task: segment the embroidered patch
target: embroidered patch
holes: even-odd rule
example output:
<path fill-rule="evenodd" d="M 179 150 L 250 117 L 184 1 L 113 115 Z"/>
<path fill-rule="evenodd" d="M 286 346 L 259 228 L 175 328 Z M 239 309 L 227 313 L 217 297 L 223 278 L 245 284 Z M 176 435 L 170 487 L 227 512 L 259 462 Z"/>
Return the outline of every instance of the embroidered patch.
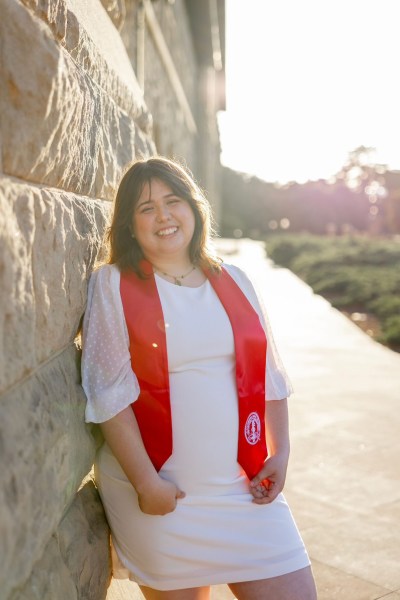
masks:
<path fill-rule="evenodd" d="M 246 422 L 244 430 L 246 440 L 250 445 L 254 445 L 260 440 L 261 434 L 261 425 L 259 416 L 255 411 L 249 414 Z"/>

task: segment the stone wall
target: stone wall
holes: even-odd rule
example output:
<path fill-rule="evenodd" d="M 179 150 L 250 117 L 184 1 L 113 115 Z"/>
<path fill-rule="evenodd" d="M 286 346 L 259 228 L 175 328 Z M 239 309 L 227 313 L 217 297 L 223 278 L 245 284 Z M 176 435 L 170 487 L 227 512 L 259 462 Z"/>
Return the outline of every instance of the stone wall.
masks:
<path fill-rule="evenodd" d="M 221 88 L 217 89 L 217 80 L 213 66 L 207 63 L 196 52 L 194 36 L 202 36 L 202 31 L 196 21 L 191 23 L 186 0 L 175 0 L 171 2 L 158 0 L 152 3 L 152 8 L 182 85 L 195 126 L 195 130 L 189 127 L 175 90 L 166 72 L 164 55 L 157 46 L 149 24 L 138 0 L 134 0 L 126 3 L 126 13 L 121 35 L 135 71 L 141 70 L 137 57 L 142 53 L 143 69 L 143 79 L 142 84 L 145 101 L 153 117 L 153 130 L 155 143 L 160 154 L 177 159 L 187 165 L 199 183 L 204 188 L 218 218 L 221 195 L 220 147 L 216 116 L 218 97 L 221 93 Z M 198 8 L 200 15 L 203 9 Z"/>
<path fill-rule="evenodd" d="M 166 74 L 161 55 L 155 44 L 147 23 L 143 17 L 144 23 L 143 51 L 144 65 L 143 92 L 146 103 L 153 116 L 154 122 L 154 136 L 158 151 L 162 154 L 185 162 L 195 173 L 197 169 L 195 140 L 198 134 L 189 131 L 172 86 Z M 196 62 L 184 0 L 178 0 L 172 5 L 167 2 L 153 2 L 153 9 L 181 80 L 192 112 L 196 114 L 198 66 Z M 139 1 L 127 3 L 125 20 L 121 33 L 131 61 L 137 70 L 138 42 L 140 45 L 140 14 Z"/>
<path fill-rule="evenodd" d="M 108 530 L 94 484 L 86 476 L 91 469 L 96 445 L 90 427 L 84 424 L 85 399 L 80 383 L 77 351 L 74 340 L 85 305 L 87 280 L 97 254 L 114 190 L 123 169 L 134 157 L 152 153 L 151 119 L 119 34 L 99 0 L 55 0 L 50 3 L 38 0 L 0 0 L 0 28 L 1 50 L 0 79 L 1 157 L 0 170 L 0 416 L 0 600 L 44 600 L 90 598 L 105 598 L 109 577 Z M 110 13 L 117 23 L 120 16 Z"/>
<path fill-rule="evenodd" d="M 90 472 L 96 448 L 96 429 L 84 424 L 85 397 L 80 385 L 79 358 L 76 335 L 86 302 L 87 280 L 97 257 L 115 188 L 125 167 L 135 158 L 155 153 L 157 141 L 159 153 L 185 158 L 192 171 L 201 169 L 205 130 L 216 127 L 214 113 L 208 121 L 198 86 L 204 72 L 195 55 L 185 2 L 154 2 L 151 6 L 174 61 L 199 130 L 190 132 L 165 69 L 165 62 L 148 30 L 144 30 L 144 97 L 136 76 L 138 3 L 133 0 L 0 0 L 0 417 L 0 600 L 69 600 L 105 598 L 110 576 L 108 528 Z M 218 140 L 210 138 L 208 155 L 218 171 Z"/>

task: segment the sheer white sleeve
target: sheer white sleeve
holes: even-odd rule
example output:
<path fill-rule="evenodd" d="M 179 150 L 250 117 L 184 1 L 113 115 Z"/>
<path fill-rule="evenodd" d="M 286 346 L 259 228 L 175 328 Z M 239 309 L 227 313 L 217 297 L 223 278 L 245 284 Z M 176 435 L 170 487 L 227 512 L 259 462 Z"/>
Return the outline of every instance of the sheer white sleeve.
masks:
<path fill-rule="evenodd" d="M 270 323 L 260 294 L 257 293 L 252 283 L 245 273 L 236 266 L 223 264 L 225 268 L 239 286 L 259 315 L 261 323 L 266 334 L 267 340 L 266 383 L 266 400 L 280 400 L 288 397 L 293 393 L 293 389 L 280 357 L 274 340 Z"/>
<path fill-rule="evenodd" d="M 105 265 L 91 275 L 88 291 L 88 301 L 83 323 L 82 342 L 82 384 L 87 397 L 87 403 L 85 417 L 86 422 L 100 423 L 110 419 L 136 400 L 140 391 L 137 379 L 131 368 L 131 359 L 129 349 L 129 338 L 119 291 L 120 273 L 114 265 Z"/>

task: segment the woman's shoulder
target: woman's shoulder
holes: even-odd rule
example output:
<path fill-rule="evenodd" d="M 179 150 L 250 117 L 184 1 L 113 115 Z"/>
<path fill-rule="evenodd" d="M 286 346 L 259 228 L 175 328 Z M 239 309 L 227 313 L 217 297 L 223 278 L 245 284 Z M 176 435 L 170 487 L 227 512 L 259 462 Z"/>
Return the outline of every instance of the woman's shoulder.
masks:
<path fill-rule="evenodd" d="M 237 266 L 232 264 L 223 262 L 221 266 L 225 269 L 228 273 L 239 285 L 241 284 L 245 286 L 252 286 L 251 281 L 246 272 Z"/>
<path fill-rule="evenodd" d="M 225 269 L 242 291 L 254 307 L 258 308 L 259 302 L 259 292 L 256 285 L 253 282 L 247 273 L 242 269 L 235 265 L 224 263 L 222 263 L 222 267 Z"/>
<path fill-rule="evenodd" d="M 90 282 L 93 283 L 98 282 L 104 284 L 108 282 L 110 283 L 114 280 L 120 278 L 120 272 L 118 267 L 114 264 L 102 264 L 93 270 L 90 276 Z"/>
<path fill-rule="evenodd" d="M 88 292 L 90 297 L 94 294 L 101 293 L 107 295 L 105 296 L 113 295 L 119 290 L 120 280 L 120 272 L 117 266 L 113 264 L 104 264 L 92 270 L 89 280 Z"/>

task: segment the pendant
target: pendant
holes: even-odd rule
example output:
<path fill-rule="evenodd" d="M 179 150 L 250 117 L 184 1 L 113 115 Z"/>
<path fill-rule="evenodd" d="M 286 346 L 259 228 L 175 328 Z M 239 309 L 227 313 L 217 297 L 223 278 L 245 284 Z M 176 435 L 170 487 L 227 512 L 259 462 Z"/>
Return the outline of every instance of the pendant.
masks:
<path fill-rule="evenodd" d="M 182 285 L 180 280 L 176 278 L 175 279 L 175 284 L 179 286 L 180 286 Z"/>

